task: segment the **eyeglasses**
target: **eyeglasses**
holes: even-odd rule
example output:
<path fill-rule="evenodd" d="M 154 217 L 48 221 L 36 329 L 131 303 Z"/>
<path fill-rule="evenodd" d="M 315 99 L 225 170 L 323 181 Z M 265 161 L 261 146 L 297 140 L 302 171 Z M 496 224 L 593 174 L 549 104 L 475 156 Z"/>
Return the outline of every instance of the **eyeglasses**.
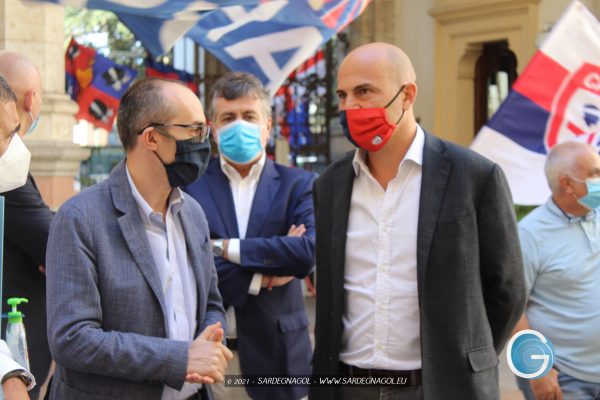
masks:
<path fill-rule="evenodd" d="M 165 130 L 158 128 L 165 127 L 177 127 L 185 129 L 192 133 L 192 136 L 188 139 L 195 143 L 201 143 L 205 142 L 209 135 L 211 131 L 211 127 L 207 125 L 201 124 L 181 124 L 159 123 L 151 123 L 141 130 L 138 134 L 142 133 L 149 127 L 157 128 L 158 132 L 164 136 L 169 138 L 175 141 L 182 140 L 177 138 Z"/>

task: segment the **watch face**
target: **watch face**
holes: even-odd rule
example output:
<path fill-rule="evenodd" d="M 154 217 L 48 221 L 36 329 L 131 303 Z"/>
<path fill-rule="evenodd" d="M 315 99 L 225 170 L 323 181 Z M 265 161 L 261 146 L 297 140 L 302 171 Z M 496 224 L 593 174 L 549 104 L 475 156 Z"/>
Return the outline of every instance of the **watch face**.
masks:
<path fill-rule="evenodd" d="M 213 254 L 216 256 L 221 257 L 223 254 L 223 248 L 215 243 L 213 246 Z"/>

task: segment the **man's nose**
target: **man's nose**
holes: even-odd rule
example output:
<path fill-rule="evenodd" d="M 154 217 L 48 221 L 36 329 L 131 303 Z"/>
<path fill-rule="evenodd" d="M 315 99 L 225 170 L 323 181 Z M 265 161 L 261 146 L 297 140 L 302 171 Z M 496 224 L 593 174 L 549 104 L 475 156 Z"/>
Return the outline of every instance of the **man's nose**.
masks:
<path fill-rule="evenodd" d="M 361 108 L 361 104 L 357 101 L 355 97 L 351 96 L 347 96 L 344 100 L 340 102 L 340 110 L 344 110 L 351 109 Z"/>

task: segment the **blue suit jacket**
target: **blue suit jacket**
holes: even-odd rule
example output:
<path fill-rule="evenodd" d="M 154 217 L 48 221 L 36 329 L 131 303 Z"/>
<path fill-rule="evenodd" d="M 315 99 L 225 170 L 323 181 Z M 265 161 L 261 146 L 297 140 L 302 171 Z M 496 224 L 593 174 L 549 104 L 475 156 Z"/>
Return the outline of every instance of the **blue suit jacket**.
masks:
<path fill-rule="evenodd" d="M 262 289 L 257 297 L 247 293 L 254 272 L 272 275 L 305 277 L 314 267 L 314 220 L 312 198 L 312 187 L 316 176 L 300 169 L 287 168 L 267 159 L 255 193 L 248 224 L 246 238 L 240 241 L 241 265 L 230 263 L 219 257 L 215 258 L 219 281 L 219 288 L 225 305 L 235 306 L 238 340 L 238 352 L 243 375 L 302 375 L 310 373 L 311 348 L 308 331 L 309 323 L 305 309 L 300 280 L 296 279 L 281 287 L 274 287 L 272 291 Z M 211 238 L 239 238 L 233 198 L 228 179 L 221 169 L 219 158 L 211 160 L 205 175 L 185 190 L 201 204 L 207 215 Z M 276 387 L 247 387 L 250 396 L 255 399 L 299 399 L 307 394 L 307 387 L 280 386 Z M 303 237 L 286 237 L 291 224 L 306 226 L 307 231 Z"/>
<path fill-rule="evenodd" d="M 51 353 L 57 364 L 51 390 L 51 399 L 87 400 L 114 399 L 144 400 L 161 398 L 165 384 L 178 389 L 183 385 L 186 373 L 189 343 L 167 339 L 167 321 L 164 317 L 165 301 L 157 267 L 154 262 L 141 218 L 127 179 L 124 161 L 113 170 L 109 179 L 86 190 L 71 199 L 61 207 L 51 225 L 47 257 L 47 290 L 48 334 Z M 208 325 L 218 321 L 224 322 L 224 312 L 217 286 L 217 276 L 210 247 L 207 223 L 203 212 L 196 202 L 186 195 L 186 200 L 180 212 L 182 227 L 186 240 L 188 255 L 197 285 L 197 335 Z"/>

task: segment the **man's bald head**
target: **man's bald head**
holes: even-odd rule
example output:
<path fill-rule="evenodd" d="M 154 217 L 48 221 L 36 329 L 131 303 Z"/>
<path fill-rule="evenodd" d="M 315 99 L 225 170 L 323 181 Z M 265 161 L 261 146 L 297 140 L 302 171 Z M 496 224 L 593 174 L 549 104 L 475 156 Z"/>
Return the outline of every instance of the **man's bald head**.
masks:
<path fill-rule="evenodd" d="M 600 158 L 596 149 L 587 143 L 575 141 L 568 141 L 555 146 L 548 155 L 545 164 L 545 174 L 550 188 L 553 194 L 558 194 L 560 190 L 560 178 L 566 175 L 572 178 L 577 178 L 585 180 L 589 175 L 594 173 L 594 168 L 597 168 Z"/>
<path fill-rule="evenodd" d="M 17 96 L 17 109 L 22 126 L 21 135 L 25 133 L 39 114 L 41 105 L 42 84 L 40 72 L 34 63 L 22 54 L 9 51 L 0 51 L 0 75 L 3 75 L 10 85 Z"/>
<path fill-rule="evenodd" d="M 377 65 L 383 69 L 390 79 L 399 83 L 416 83 L 416 73 L 410 59 L 404 51 L 397 47 L 391 44 L 380 42 L 376 42 L 360 46 L 351 51 L 344 59 L 340 67 L 340 71 L 346 66 L 350 64 L 360 65 L 372 68 Z"/>

